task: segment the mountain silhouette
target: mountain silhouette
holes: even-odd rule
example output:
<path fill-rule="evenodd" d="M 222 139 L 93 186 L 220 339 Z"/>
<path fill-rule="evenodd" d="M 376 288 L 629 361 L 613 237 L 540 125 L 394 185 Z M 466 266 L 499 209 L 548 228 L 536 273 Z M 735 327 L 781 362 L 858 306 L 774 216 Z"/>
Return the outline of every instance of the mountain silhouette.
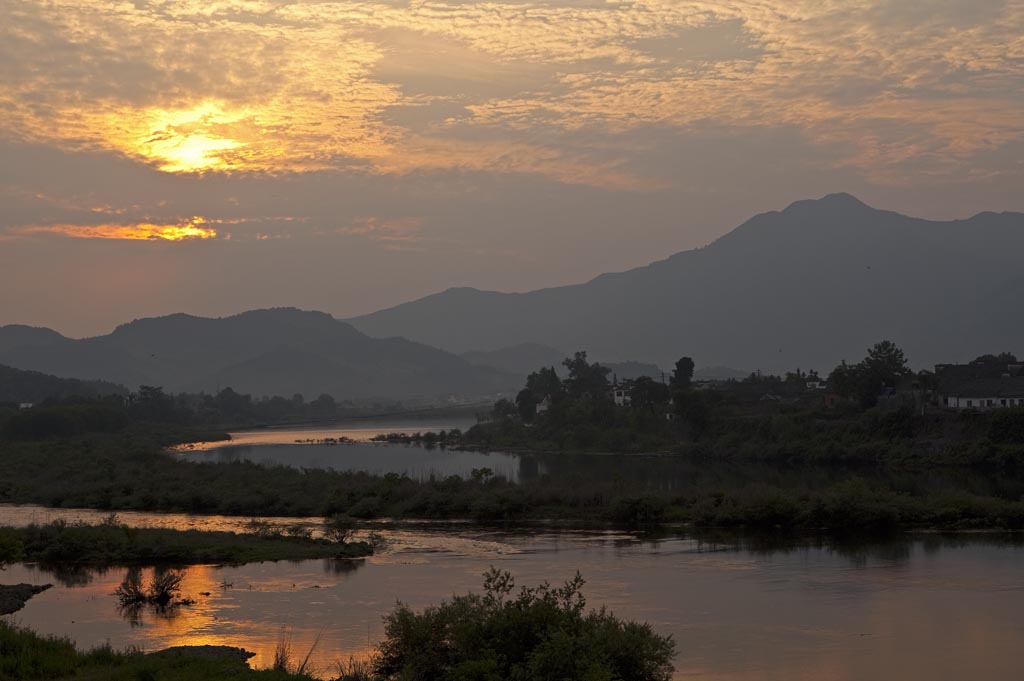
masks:
<path fill-rule="evenodd" d="M 637 359 L 668 367 L 683 354 L 693 357 L 699 366 L 743 366 L 778 371 L 797 368 L 828 370 L 842 359 L 859 360 L 872 343 L 887 337 L 903 347 L 914 366 L 969 359 L 983 352 L 1023 349 L 1024 319 L 1016 310 L 1024 296 L 1024 277 L 1019 258 L 1024 249 L 1024 213 L 981 213 L 967 220 L 930 221 L 872 208 L 849 194 L 832 194 L 821 199 L 796 202 L 784 210 L 758 215 L 706 247 L 682 252 L 641 268 L 603 275 L 583 284 L 509 294 L 460 287 L 348 321 L 370 336 L 401 336 L 455 352 L 484 352 L 527 343 L 570 349 L 584 349 L 605 360 Z"/>
<path fill-rule="evenodd" d="M 568 375 L 568 369 L 562 364 L 571 354 L 550 347 L 534 343 L 524 343 L 487 352 L 477 351 L 462 353 L 462 357 L 474 365 L 491 367 L 523 378 L 542 367 L 553 367 L 562 376 Z M 641 376 L 660 377 L 662 370 L 653 364 L 632 361 L 614 362 L 601 361 L 599 357 L 588 357 L 592 361 L 597 361 L 609 369 L 611 378 L 626 379 L 634 379 Z"/>
<path fill-rule="evenodd" d="M 252 311 L 229 317 L 212 319 L 182 314 L 137 320 L 118 327 L 110 335 L 78 340 L 67 338 L 51 330 L 17 326 L 0 327 L 0 364 L 72 378 L 108 380 L 131 387 L 146 384 L 162 386 L 167 391 L 211 392 L 230 386 L 237 391 L 259 395 L 291 395 L 299 393 L 311 399 L 326 392 L 338 399 L 379 397 L 386 398 L 434 397 L 447 394 L 482 395 L 517 387 L 518 378 L 490 368 L 473 366 L 458 356 L 400 338 L 373 339 L 327 314 L 280 308 Z"/>
<path fill-rule="evenodd" d="M 61 378 L 34 371 L 27 371 L 0 365 L 0 403 L 37 403 L 52 398 L 62 398 L 79 397 L 92 398 L 113 395 L 124 395 L 127 391 L 124 387 L 103 381 L 86 381 L 77 379 Z"/>

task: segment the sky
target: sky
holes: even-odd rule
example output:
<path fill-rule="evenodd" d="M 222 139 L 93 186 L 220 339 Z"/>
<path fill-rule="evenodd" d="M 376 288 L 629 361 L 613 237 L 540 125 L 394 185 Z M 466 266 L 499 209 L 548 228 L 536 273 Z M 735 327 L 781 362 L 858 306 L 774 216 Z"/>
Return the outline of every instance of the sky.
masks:
<path fill-rule="evenodd" d="M 850 192 L 872 205 L 932 219 L 964 218 L 984 210 L 1024 210 L 1024 0 L 661 0 L 331 1 L 233 0 L 0 0 L 0 322 L 48 326 L 75 337 L 105 333 L 130 319 L 176 312 L 221 316 L 255 308 L 291 305 L 350 317 L 458 285 L 514 292 L 578 282 L 707 244 L 754 214 L 833 192 Z"/>

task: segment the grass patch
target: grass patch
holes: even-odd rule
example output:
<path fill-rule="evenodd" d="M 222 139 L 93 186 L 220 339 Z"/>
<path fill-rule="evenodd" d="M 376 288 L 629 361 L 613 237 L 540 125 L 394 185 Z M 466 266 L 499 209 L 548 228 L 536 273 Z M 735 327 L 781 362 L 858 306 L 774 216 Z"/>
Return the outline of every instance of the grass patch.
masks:
<path fill-rule="evenodd" d="M 358 558 L 373 554 L 370 545 L 363 542 L 343 544 L 301 536 L 261 535 L 158 528 L 132 528 L 114 521 L 96 525 L 57 521 L 44 525 L 33 525 L 23 528 L 0 528 L 0 540 L 18 546 L 23 560 L 67 567 L 98 567 L 114 565 L 185 565 L 219 563 L 240 564 L 249 562 L 325 558 Z"/>
<path fill-rule="evenodd" d="M 137 651 L 117 652 L 107 645 L 83 652 L 78 651 L 70 640 L 65 638 L 41 636 L 29 630 L 0 620 L 0 679 L 7 681 L 206 681 L 217 679 L 268 681 L 294 681 L 307 680 L 311 677 L 275 670 L 251 670 L 243 660 L 236 658 L 215 659 L 210 657 L 183 655 L 145 655 Z"/>

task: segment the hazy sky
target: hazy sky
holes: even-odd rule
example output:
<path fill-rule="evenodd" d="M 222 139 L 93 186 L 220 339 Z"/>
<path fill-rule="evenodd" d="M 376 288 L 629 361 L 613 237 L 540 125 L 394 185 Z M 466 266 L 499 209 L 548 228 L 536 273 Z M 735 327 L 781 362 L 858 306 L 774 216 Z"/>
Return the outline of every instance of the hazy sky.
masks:
<path fill-rule="evenodd" d="M 118 322 L 177 311 L 221 315 L 256 307 L 292 305 L 352 316 L 456 285 L 517 291 L 580 281 L 604 271 L 625 269 L 706 243 L 755 213 L 834 191 L 848 191 L 875 205 L 932 218 L 965 217 L 982 210 L 1024 210 L 1024 0 L 686 0 L 479 2 L 188 0 L 104 2 L 96 0 L 0 0 L 0 323 L 45 324 L 73 336 L 107 332 Z"/>

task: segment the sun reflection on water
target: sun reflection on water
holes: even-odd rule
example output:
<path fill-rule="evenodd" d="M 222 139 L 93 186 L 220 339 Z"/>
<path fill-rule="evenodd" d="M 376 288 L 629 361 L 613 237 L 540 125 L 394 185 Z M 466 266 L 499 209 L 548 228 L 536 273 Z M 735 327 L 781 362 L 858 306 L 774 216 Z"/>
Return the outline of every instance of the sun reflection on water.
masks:
<path fill-rule="evenodd" d="M 110 641 L 116 648 L 130 643 L 150 652 L 177 645 L 236 645 L 257 653 L 250 663 L 257 668 L 270 667 L 278 641 L 288 639 L 294 659 L 301 660 L 323 634 L 311 657 L 319 676 L 331 678 L 337 660 L 366 659 L 384 635 L 382 619 L 399 598 L 416 610 L 455 594 L 480 590 L 480 575 L 491 565 L 512 570 L 518 584 L 557 583 L 583 569 L 589 603 L 675 635 L 681 646 L 675 678 L 746 681 L 780 678 L 803 681 L 901 677 L 953 681 L 965 678 L 1019 678 L 1021 598 L 1019 539 L 909 537 L 897 552 L 887 543 L 859 548 L 810 544 L 767 551 L 761 546 L 724 548 L 684 537 L 654 541 L 631 535 L 580 532 L 504 533 L 467 529 L 458 533 L 418 531 L 419 543 L 405 540 L 412 530 L 395 530 L 381 560 L 347 571 L 330 562 L 313 561 L 189 567 L 181 594 L 197 601 L 168 618 L 145 613 L 141 626 L 133 629 L 118 615 L 112 591 L 124 576 L 124 569 L 91 572 L 33 598 L 17 619 L 37 631 L 69 636 L 84 648 Z M 6 579 L 41 584 L 59 576 L 32 565 L 13 565 Z M 512 552 L 479 551 L 478 541 L 504 543 Z"/>

